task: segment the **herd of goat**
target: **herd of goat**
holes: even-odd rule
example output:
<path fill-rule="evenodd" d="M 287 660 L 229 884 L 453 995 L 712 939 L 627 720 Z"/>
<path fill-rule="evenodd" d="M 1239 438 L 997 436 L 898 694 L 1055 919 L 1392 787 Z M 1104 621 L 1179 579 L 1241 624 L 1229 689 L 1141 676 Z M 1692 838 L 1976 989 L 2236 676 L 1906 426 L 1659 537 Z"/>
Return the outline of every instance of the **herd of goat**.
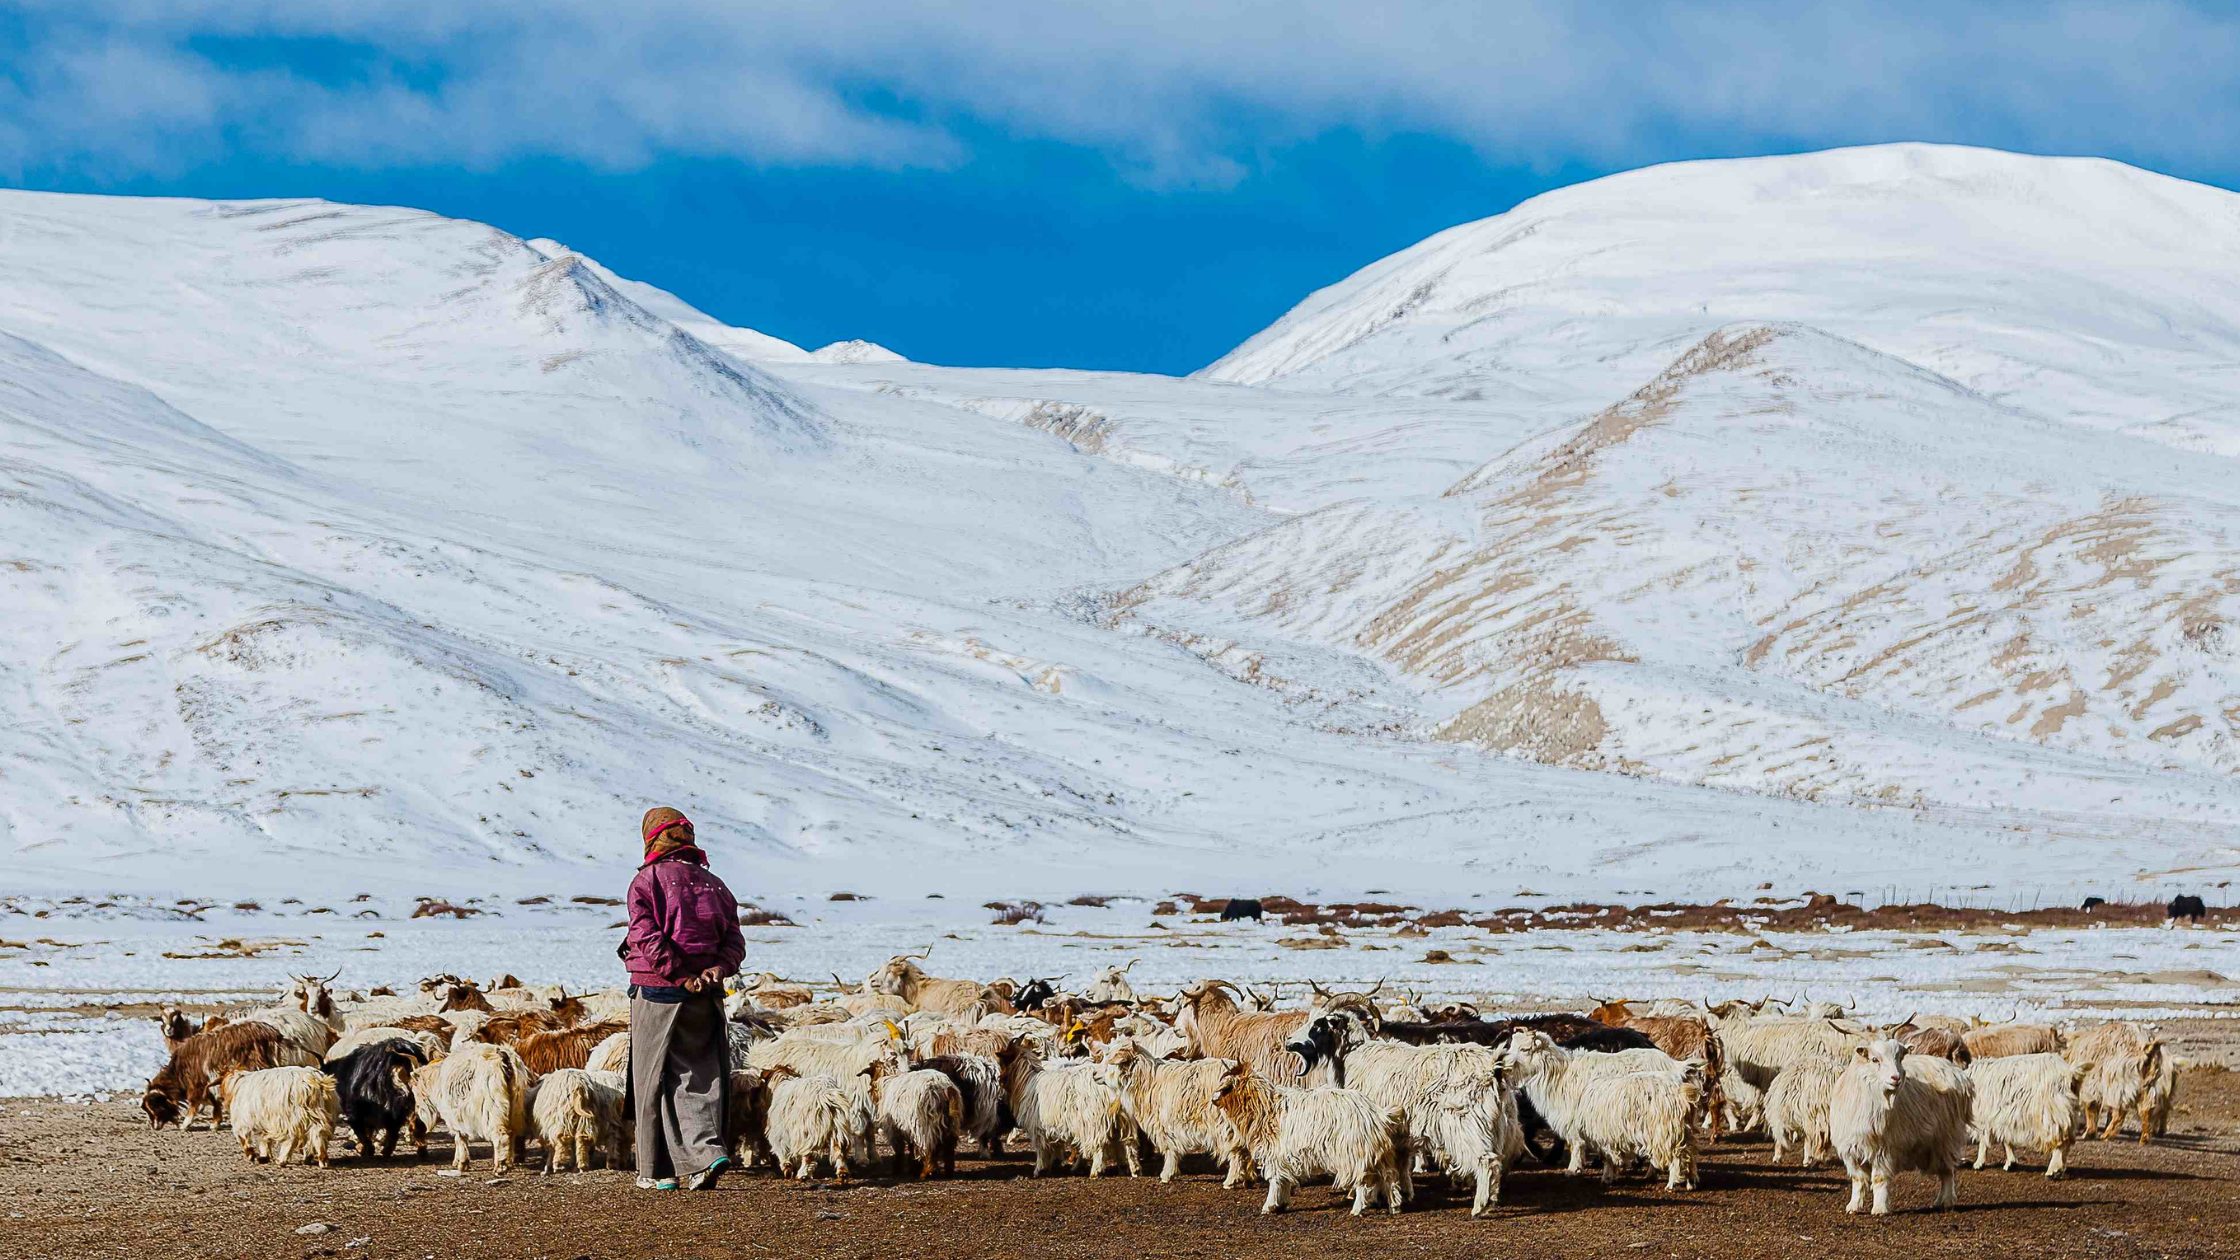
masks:
<path fill-rule="evenodd" d="M 951 1173 L 960 1144 L 997 1159 L 1014 1134 L 1032 1150 L 1035 1176 L 1080 1161 L 1092 1178 L 1119 1166 L 1138 1176 L 1146 1143 L 1171 1181 L 1185 1155 L 1211 1156 L 1230 1186 L 1265 1181 L 1264 1212 L 1281 1211 L 1302 1181 L 1328 1177 L 1360 1213 L 1377 1204 L 1398 1213 L 1422 1174 L 1473 1188 L 1473 1216 L 1498 1204 L 1503 1173 L 1527 1157 L 1580 1173 L 1595 1159 L 1605 1183 L 1637 1163 L 1659 1170 L 1672 1190 L 1694 1188 L 1701 1144 L 1762 1128 L 1783 1160 L 1794 1144 L 1808 1167 L 1833 1154 L 1850 1175 L 1850 1211 L 1888 1212 L 1889 1179 L 1907 1171 L 1938 1177 L 1937 1205 L 1951 1205 L 1969 1144 L 1980 1169 L 1994 1148 L 2046 1151 L 2046 1176 L 2059 1178 L 2078 1134 L 2112 1137 L 2134 1115 L 2143 1143 L 2166 1126 L 2182 1064 L 2146 1026 L 2115 1021 L 2078 1029 L 1926 1016 L 1874 1024 L 1830 1003 L 1600 1001 L 1590 1013 L 1487 1018 L 1467 1003 L 1378 1002 L 1383 988 L 1340 993 L 1309 985 L 1304 1007 L 1210 978 L 1164 998 L 1135 993 L 1124 966 L 1103 969 L 1079 995 L 1058 991 L 1054 978 L 986 983 L 927 975 L 917 955 L 899 955 L 831 997 L 769 975 L 739 978 L 726 998 L 732 1062 L 726 1101 L 738 1160 L 806 1180 L 823 1166 L 842 1179 L 873 1164 L 883 1142 L 895 1176 Z M 420 1151 L 435 1124 L 450 1130 L 456 1168 L 483 1142 L 501 1173 L 537 1141 L 547 1170 L 627 1162 L 628 996 L 523 987 L 509 975 L 481 986 L 447 974 L 422 981 L 417 994 L 334 994 L 331 977 L 296 977 L 271 1006 L 195 1025 L 174 1009 L 158 1017 L 171 1057 L 142 1098 L 151 1126 L 228 1123 L 251 1161 L 327 1163 L 334 1131 L 346 1121 L 364 1157 L 392 1157 L 401 1135 Z"/>

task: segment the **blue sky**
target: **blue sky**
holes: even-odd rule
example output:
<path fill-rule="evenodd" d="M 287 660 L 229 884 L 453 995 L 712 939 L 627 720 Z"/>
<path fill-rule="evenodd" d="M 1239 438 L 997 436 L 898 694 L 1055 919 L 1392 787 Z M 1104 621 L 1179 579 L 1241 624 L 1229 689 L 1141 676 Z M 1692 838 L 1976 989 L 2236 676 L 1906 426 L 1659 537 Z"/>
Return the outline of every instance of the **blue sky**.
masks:
<path fill-rule="evenodd" d="M 0 183 L 54 190 L 219 197 L 304 196 L 419 206 L 569 243 L 625 274 L 669 288 L 721 318 L 811 346 L 860 335 L 927 362 L 1188 371 L 1209 362 L 1318 286 L 1445 226 L 1500 211 L 1548 187 L 1653 162 L 1916 138 L 2115 157 L 2228 187 L 2240 179 L 2240 20 L 2234 5 L 2167 2 L 1629 4 L 1157 0 L 1128 3 L 884 0 L 817 6 L 688 0 L 500 6 L 468 0 L 0 0 Z"/>

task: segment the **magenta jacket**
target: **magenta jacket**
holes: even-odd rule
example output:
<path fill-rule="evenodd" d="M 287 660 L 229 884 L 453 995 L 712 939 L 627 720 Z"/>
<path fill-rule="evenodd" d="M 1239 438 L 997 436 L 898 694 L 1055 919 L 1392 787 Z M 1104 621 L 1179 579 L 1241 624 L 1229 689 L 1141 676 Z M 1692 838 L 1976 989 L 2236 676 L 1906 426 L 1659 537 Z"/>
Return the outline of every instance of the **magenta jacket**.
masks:
<path fill-rule="evenodd" d="M 707 868 L 705 855 L 696 847 L 673 850 L 640 866 L 625 897 L 629 923 L 622 954 L 631 984 L 673 987 L 715 965 L 728 975 L 737 972 L 745 953 L 735 898 L 725 884 Z"/>

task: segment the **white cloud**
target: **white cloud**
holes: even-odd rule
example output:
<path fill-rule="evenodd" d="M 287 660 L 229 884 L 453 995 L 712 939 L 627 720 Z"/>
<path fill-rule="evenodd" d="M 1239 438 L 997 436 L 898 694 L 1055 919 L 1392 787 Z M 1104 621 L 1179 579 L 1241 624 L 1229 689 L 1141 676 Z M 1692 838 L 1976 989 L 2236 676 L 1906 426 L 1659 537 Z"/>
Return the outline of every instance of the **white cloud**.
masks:
<path fill-rule="evenodd" d="M 1505 161 L 1626 163 L 1670 152 L 1923 138 L 2115 155 L 2180 167 L 2224 164 L 2239 138 L 2228 103 L 2240 95 L 2240 20 L 2175 0 L 2045 3 L 1776 3 L 1730 0 L 1667 4 L 1174 0 L 1005 0 L 755 4 L 696 0 L 560 0 L 537 9 L 473 0 L 37 0 L 24 11 L 33 36 L 0 80 L 0 164 L 157 170 L 239 148 L 330 162 L 491 161 L 549 153 L 625 170 L 670 153 L 784 164 L 950 165 L 965 157 L 968 127 L 1091 146 L 1141 178 L 1222 183 L 1244 172 L 1254 150 L 1340 127 L 1444 134 Z"/>

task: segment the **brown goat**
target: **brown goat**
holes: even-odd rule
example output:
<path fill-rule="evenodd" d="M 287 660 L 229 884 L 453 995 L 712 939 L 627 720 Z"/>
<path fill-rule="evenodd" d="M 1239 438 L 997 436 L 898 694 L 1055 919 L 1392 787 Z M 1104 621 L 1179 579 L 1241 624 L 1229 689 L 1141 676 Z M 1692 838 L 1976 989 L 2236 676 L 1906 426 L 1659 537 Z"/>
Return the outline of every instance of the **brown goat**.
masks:
<path fill-rule="evenodd" d="M 588 1008 L 580 996 L 569 996 L 563 987 L 558 996 L 547 999 L 550 1011 L 562 1028 L 581 1024 L 588 1014 Z"/>
<path fill-rule="evenodd" d="M 1657 1048 L 1675 1060 L 1698 1058 L 1705 1060 L 1703 1105 L 1709 1120 L 1708 1136 L 1714 1141 L 1723 1133 L 1726 1098 L 1719 1082 L 1726 1067 L 1722 1043 L 1708 1021 L 1698 1016 L 1625 1015 L 1611 1026 L 1633 1029 L 1647 1035 Z M 1601 1012 L 1612 1008 L 1606 1005 L 1597 1009 L 1596 1022 L 1611 1023 L 1601 1017 Z M 1616 1008 L 1623 1010 L 1625 1003 L 1617 1003 Z"/>
<path fill-rule="evenodd" d="M 531 1032 L 511 1043 L 532 1072 L 541 1075 L 565 1068 L 584 1068 L 591 1052 L 599 1043 L 615 1033 L 627 1031 L 626 1021 L 615 1020 L 552 1031 Z"/>
<path fill-rule="evenodd" d="M 155 1019 L 167 1053 L 176 1052 L 180 1045 L 199 1031 L 178 1008 L 165 1005 Z"/>
<path fill-rule="evenodd" d="M 480 989 L 470 983 L 461 982 L 450 985 L 445 992 L 444 1002 L 437 1009 L 444 1012 L 471 1010 L 493 1013 L 494 1009 Z"/>
<path fill-rule="evenodd" d="M 1908 1024 L 1891 1030 L 1894 1036 L 1906 1046 L 1908 1053 L 1943 1058 L 1965 1067 L 1973 1061 L 1974 1056 L 1967 1046 L 1962 1034 L 1948 1028 L 1924 1027 Z"/>
<path fill-rule="evenodd" d="M 1963 1044 L 1975 1060 L 2039 1053 L 2062 1053 L 2066 1041 L 2057 1029 L 2047 1025 L 1999 1024 L 1975 1028 L 1962 1035 Z"/>
<path fill-rule="evenodd" d="M 565 1027 L 558 1018 L 549 1012 L 531 1011 L 519 1011 L 493 1016 L 468 1036 L 469 1040 L 480 1041 L 490 1044 L 518 1046 L 521 1041 L 530 1035 L 560 1031 Z"/>
<path fill-rule="evenodd" d="M 448 1050 L 457 1032 L 457 1026 L 437 1015 L 421 1014 L 401 1017 L 393 1021 L 390 1026 L 416 1032 L 424 1032 L 436 1036 Z"/>
<path fill-rule="evenodd" d="M 1309 1021 L 1309 1011 L 1246 1013 L 1239 1010 L 1231 995 L 1236 987 L 1225 981 L 1208 979 L 1182 990 L 1188 1024 L 1178 1023 L 1186 1032 L 1191 1058 L 1232 1058 L 1277 1084 L 1298 1084 L 1301 1078 L 1300 1058 L 1284 1044 Z"/>
<path fill-rule="evenodd" d="M 189 1127 L 204 1105 L 211 1107 L 213 1131 L 223 1120 L 223 1102 L 214 1088 L 229 1073 L 285 1066 L 320 1067 L 320 1062 L 269 1025 L 254 1022 L 229 1025 L 186 1038 L 174 1051 L 165 1067 L 150 1081 L 143 1094 L 143 1109 L 153 1130 L 175 1122 L 183 1129 Z"/>

